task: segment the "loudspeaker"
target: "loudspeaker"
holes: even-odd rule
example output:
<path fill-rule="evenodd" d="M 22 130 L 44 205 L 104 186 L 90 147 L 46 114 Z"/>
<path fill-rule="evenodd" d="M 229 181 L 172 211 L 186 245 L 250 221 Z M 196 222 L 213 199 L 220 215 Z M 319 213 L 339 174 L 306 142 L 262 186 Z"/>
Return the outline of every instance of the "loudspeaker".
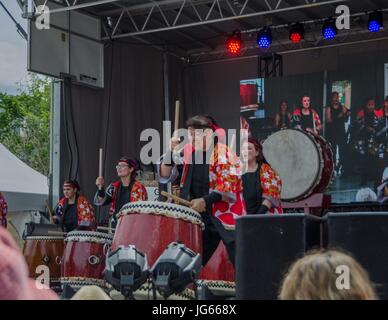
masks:
<path fill-rule="evenodd" d="M 373 212 L 367 213 L 365 212 L 359 213 L 329 213 L 323 219 L 323 240 L 326 247 L 334 249 L 338 248 L 350 253 L 368 272 L 371 280 L 374 284 L 378 295 L 380 299 L 388 299 L 388 212 L 382 213 Z"/>
<path fill-rule="evenodd" d="M 236 299 L 277 299 L 279 289 L 283 276 L 287 271 L 291 263 L 302 256 L 306 251 L 320 246 L 320 218 L 313 216 L 302 214 L 285 214 L 281 215 L 251 215 L 245 216 L 236 220 Z"/>

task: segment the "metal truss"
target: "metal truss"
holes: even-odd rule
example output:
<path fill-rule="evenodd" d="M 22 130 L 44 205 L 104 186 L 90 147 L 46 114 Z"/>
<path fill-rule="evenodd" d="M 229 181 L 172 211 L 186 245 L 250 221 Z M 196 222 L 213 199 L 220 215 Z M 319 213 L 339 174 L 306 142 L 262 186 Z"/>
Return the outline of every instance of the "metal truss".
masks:
<path fill-rule="evenodd" d="M 51 0 L 50 1 L 58 4 L 64 7 L 50 10 L 50 14 L 69 11 L 73 10 L 89 8 L 94 7 L 105 4 L 114 3 L 121 0 L 101 0 L 91 1 L 85 2 L 84 0 L 81 4 L 81 0 Z M 33 7 L 28 9 L 32 12 L 34 16 L 38 16 L 40 14 L 36 12 L 38 5 L 47 5 L 49 0 L 19 0 L 17 1 L 31 2 L 32 5 L 29 6 Z"/>
<path fill-rule="evenodd" d="M 370 43 L 381 41 L 386 41 L 388 38 L 388 30 L 381 31 L 377 34 L 373 34 L 364 28 L 356 28 L 352 30 L 338 34 L 333 41 L 325 41 L 319 33 L 315 34 L 311 39 L 307 39 L 299 44 L 293 44 L 287 39 L 279 39 L 273 42 L 272 46 L 268 49 L 259 49 L 255 41 L 246 44 L 241 51 L 240 57 L 231 57 L 224 48 L 207 52 L 189 53 L 187 58 L 189 63 L 194 64 L 202 64 L 226 61 L 227 60 L 237 60 L 255 58 L 262 56 L 267 56 L 276 53 L 281 55 L 291 53 L 318 50 L 325 48 L 331 48 L 357 44 Z"/>
<path fill-rule="evenodd" d="M 100 5 L 112 3 L 116 8 L 99 13 L 103 17 L 107 18 L 118 17 L 113 24 L 112 28 L 103 40 L 128 37 L 179 29 L 211 24 L 233 20 L 239 21 L 245 18 L 268 15 L 290 11 L 299 10 L 348 2 L 349 0 L 304 0 L 304 3 L 297 5 L 291 5 L 285 0 L 262 0 L 264 6 L 257 10 L 252 9 L 258 7 L 254 0 L 242 0 L 237 7 L 236 0 L 150 0 L 141 4 L 129 6 L 124 6 L 120 0 L 100 0 L 86 2 L 81 0 L 50 0 L 62 5 L 64 7 L 50 10 L 50 15 L 59 12 L 96 7 Z M 32 1 L 35 11 L 38 4 L 47 4 L 48 0 L 28 0 Z M 159 19 L 157 24 L 154 23 L 156 18 Z M 190 14 L 190 20 L 186 19 Z M 121 29 L 126 31 L 120 32 Z"/>
<path fill-rule="evenodd" d="M 306 3 L 299 5 L 290 5 L 282 0 L 264 0 L 265 7 L 259 11 L 250 9 L 250 2 L 254 7 L 254 0 L 243 0 L 241 8 L 237 8 L 230 0 L 167 0 L 155 1 L 151 0 L 150 3 L 126 7 L 103 13 L 106 15 L 118 13 L 118 18 L 112 29 L 111 33 L 103 39 L 113 39 L 134 36 L 198 26 L 222 22 L 232 20 L 239 20 L 252 17 L 279 13 L 283 12 L 330 5 L 346 2 L 350 0 L 304 0 Z M 161 16 L 163 25 L 155 27 L 151 20 L 156 15 Z M 193 21 L 188 22 L 183 11 L 192 12 Z M 123 33 L 117 32 L 124 23 L 126 29 L 131 31 Z M 205 7 L 206 9 L 205 13 L 202 12 Z M 170 17 L 173 12 L 173 19 Z"/>

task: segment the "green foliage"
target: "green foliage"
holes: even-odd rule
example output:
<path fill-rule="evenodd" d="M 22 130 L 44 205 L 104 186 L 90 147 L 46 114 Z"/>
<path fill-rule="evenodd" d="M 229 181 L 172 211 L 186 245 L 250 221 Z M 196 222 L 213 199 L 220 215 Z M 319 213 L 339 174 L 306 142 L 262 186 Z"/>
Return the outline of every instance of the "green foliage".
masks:
<path fill-rule="evenodd" d="M 25 83 L 18 84 L 18 94 L 14 95 L 10 95 L 0 92 L 0 142 L 23 161 L 36 170 L 45 175 L 49 174 L 50 122 L 50 112 L 51 88 L 49 79 L 31 73 Z"/>

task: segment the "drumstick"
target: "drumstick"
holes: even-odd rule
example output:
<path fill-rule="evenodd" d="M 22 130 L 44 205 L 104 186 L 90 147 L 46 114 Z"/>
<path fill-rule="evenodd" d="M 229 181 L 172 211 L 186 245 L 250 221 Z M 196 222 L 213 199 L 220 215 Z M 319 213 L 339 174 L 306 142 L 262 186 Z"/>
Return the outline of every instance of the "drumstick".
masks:
<path fill-rule="evenodd" d="M 179 116 L 180 108 L 180 104 L 179 100 L 177 100 L 175 106 L 175 115 L 174 132 L 174 138 L 178 139 L 178 133 L 177 131 L 179 127 Z"/>
<path fill-rule="evenodd" d="M 231 138 L 230 147 L 230 149 L 235 150 L 235 146 L 236 136 L 234 133 Z"/>
<path fill-rule="evenodd" d="M 108 232 L 115 231 L 115 228 L 107 227 L 99 226 L 98 225 L 97 230 L 101 230 L 108 231 Z"/>
<path fill-rule="evenodd" d="M 101 147 L 99 150 L 99 177 L 102 177 L 102 164 L 103 150 Z"/>
<path fill-rule="evenodd" d="M 186 206 L 191 207 L 191 202 L 174 195 L 166 192 L 165 191 L 161 191 L 161 195 L 166 196 L 164 197 L 170 198 L 177 202 Z"/>
<path fill-rule="evenodd" d="M 53 231 L 49 230 L 48 233 L 50 235 L 66 235 L 66 233 L 64 232 L 57 231 Z"/>
<path fill-rule="evenodd" d="M 45 205 L 48 210 L 49 218 L 51 224 L 54 224 L 54 221 L 52 213 L 48 203 L 46 199 L 45 201 Z"/>

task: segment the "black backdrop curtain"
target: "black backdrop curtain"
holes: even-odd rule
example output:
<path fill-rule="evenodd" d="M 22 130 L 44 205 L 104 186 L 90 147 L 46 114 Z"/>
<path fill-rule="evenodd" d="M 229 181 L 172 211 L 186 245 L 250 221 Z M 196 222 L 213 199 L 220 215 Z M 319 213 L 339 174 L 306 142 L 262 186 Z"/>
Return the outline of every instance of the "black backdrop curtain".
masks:
<path fill-rule="evenodd" d="M 142 130 L 148 128 L 161 130 L 164 113 L 162 58 L 162 52 L 150 47 L 129 45 L 122 43 L 109 44 L 105 51 L 105 89 L 97 89 L 76 85 L 65 85 L 65 97 L 69 97 L 71 92 L 71 104 L 69 98 L 64 107 L 66 114 L 62 115 L 61 156 L 61 180 L 68 178 L 71 161 L 71 153 L 73 160 L 73 169 L 70 175 L 71 178 L 78 178 L 84 193 L 91 201 L 96 190 L 95 180 L 98 175 L 98 156 L 100 147 L 104 147 L 104 176 L 107 184 L 117 178 L 115 166 L 117 160 L 124 155 L 137 158 L 139 157 L 141 145 L 139 137 Z M 65 140 L 65 123 L 71 123 L 71 113 L 73 113 L 75 133 L 68 127 L 72 149 L 70 153 Z M 77 161 L 77 154 L 79 158 L 78 176 L 75 176 L 76 170 L 74 166 Z M 101 215 L 100 222 L 107 216 Z M 76 140 L 78 144 L 78 150 L 76 150 Z"/>

